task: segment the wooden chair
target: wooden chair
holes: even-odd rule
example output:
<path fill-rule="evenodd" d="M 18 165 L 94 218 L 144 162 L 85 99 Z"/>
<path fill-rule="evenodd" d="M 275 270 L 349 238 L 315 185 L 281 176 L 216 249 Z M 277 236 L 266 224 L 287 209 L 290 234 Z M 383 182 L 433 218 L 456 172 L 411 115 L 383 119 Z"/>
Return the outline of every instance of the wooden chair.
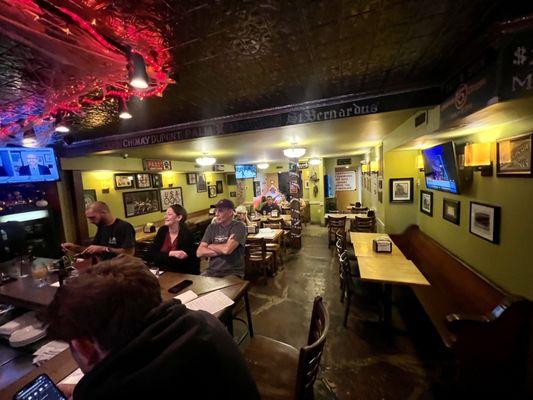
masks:
<path fill-rule="evenodd" d="M 366 207 L 352 207 L 352 213 L 364 213 L 368 211 L 369 209 Z"/>
<path fill-rule="evenodd" d="M 275 259 L 275 266 L 274 270 L 277 271 L 278 269 L 278 262 L 279 260 L 279 265 L 283 264 L 282 248 L 283 238 L 283 234 L 279 243 L 266 242 L 267 251 L 274 253 Z M 267 222 L 263 224 L 263 228 L 281 229 L 281 223 L 269 223 L 267 218 Z"/>
<path fill-rule="evenodd" d="M 344 312 L 343 325 L 345 327 L 347 326 L 349 311 L 353 294 L 355 293 L 355 279 L 360 277 L 357 265 L 357 260 L 355 260 L 355 267 L 353 273 L 347 251 L 345 251 L 339 258 L 340 269 L 341 291 L 341 302 L 344 302 L 345 308 Z"/>
<path fill-rule="evenodd" d="M 335 235 L 337 231 L 340 231 L 345 232 L 346 218 L 347 217 L 335 217 L 329 216 L 326 222 L 328 227 L 328 248 L 335 240 Z"/>
<path fill-rule="evenodd" d="M 319 371 L 319 365 L 329 327 L 329 314 L 322 301 L 321 297 L 317 296 L 314 301 L 310 327 L 307 344 L 298 350 L 292 346 L 264 336 L 254 336 L 244 353 L 245 359 L 258 387 L 261 399 L 266 400 L 279 400 L 283 399 L 310 400 L 314 398 L 313 386 Z"/>
<path fill-rule="evenodd" d="M 267 283 L 267 275 L 269 271 L 274 271 L 275 267 L 275 258 L 272 252 L 267 252 L 265 238 L 248 238 L 245 248 L 245 260 L 246 276 L 254 275 L 250 272 L 257 270 L 261 272 L 265 281 L 265 286 Z"/>
<path fill-rule="evenodd" d="M 350 231 L 361 232 L 375 232 L 375 217 L 360 217 L 356 216 L 354 220 L 351 220 L 350 227 Z"/>
<path fill-rule="evenodd" d="M 268 217 L 267 219 L 267 223 L 268 225 L 275 224 L 280 224 L 274 229 L 283 229 L 283 235 L 281 243 L 282 247 L 287 251 L 290 246 L 290 223 L 287 224 L 283 218 L 281 216 L 280 218 Z"/>

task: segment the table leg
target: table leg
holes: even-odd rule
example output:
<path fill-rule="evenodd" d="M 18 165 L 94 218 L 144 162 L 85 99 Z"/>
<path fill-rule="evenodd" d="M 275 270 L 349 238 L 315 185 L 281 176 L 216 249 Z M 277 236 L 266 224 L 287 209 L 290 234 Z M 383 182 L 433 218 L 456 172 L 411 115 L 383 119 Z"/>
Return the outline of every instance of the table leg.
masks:
<path fill-rule="evenodd" d="M 391 325 L 392 303 L 392 285 L 385 283 L 383 286 L 383 310 L 382 317 L 384 325 L 387 331 L 391 331 Z"/>
<path fill-rule="evenodd" d="M 248 294 L 247 290 L 244 295 L 245 309 L 247 316 L 248 326 L 248 330 L 251 338 L 254 336 L 253 327 L 252 317 L 251 312 Z"/>

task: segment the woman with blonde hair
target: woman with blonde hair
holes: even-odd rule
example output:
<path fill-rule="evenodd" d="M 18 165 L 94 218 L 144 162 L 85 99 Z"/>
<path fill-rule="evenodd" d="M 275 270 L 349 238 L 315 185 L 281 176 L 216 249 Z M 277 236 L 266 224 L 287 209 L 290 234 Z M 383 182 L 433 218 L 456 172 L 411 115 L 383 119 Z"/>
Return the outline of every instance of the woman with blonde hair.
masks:
<path fill-rule="evenodd" d="M 235 216 L 236 219 L 241 221 L 247 226 L 251 225 L 253 224 L 251 220 L 249 219 L 247 210 L 245 206 L 243 205 L 239 205 L 235 210 L 236 215 Z"/>

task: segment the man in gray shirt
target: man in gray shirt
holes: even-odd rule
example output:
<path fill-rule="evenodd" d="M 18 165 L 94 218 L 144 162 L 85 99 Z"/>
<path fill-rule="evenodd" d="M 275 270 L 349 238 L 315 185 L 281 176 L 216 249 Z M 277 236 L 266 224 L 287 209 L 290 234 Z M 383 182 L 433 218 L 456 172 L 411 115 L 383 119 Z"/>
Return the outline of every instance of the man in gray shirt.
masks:
<path fill-rule="evenodd" d="M 244 258 L 247 233 L 245 225 L 240 221 L 234 220 L 234 206 L 233 202 L 227 199 L 221 199 L 215 206 L 215 212 L 216 222 L 209 225 L 206 230 L 197 251 L 197 257 L 209 257 L 209 262 L 208 269 L 201 274 L 205 276 L 222 277 L 229 275 L 236 275 L 242 278 L 245 272 L 245 263 Z"/>

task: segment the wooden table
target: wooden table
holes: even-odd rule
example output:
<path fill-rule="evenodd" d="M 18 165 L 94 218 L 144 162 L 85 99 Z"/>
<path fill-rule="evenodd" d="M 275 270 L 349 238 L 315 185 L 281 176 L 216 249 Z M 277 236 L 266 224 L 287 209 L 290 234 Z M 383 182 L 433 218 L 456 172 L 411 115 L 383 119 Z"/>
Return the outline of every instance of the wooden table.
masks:
<path fill-rule="evenodd" d="M 266 237 L 264 238 L 266 242 L 280 242 L 280 240 L 283 234 L 283 229 L 272 229 L 273 234 L 274 233 L 272 237 Z M 261 238 L 260 234 L 249 234 L 248 233 L 247 238 L 253 239 L 257 238 Z"/>
<path fill-rule="evenodd" d="M 193 284 L 186 288 L 182 292 L 192 290 L 199 296 L 213 291 L 219 290 L 237 303 L 240 299 L 244 299 L 250 336 L 253 337 L 253 328 L 248 293 L 249 282 L 234 276 L 219 278 L 168 272 L 164 272 L 159 278 L 163 301 L 170 300 L 177 294 L 168 293 L 169 288 L 186 279 L 193 280 Z M 27 383 L 42 373 L 47 373 L 56 384 L 79 367 L 70 354 L 71 350 L 67 349 L 39 367 L 33 369 L 6 387 L 0 390 L 0 399 L 11 399 L 14 394 Z M 58 288 L 48 286 L 41 288 L 35 288 L 24 302 L 29 305 L 34 301 L 38 301 L 38 307 L 47 306 Z M 231 323 L 231 307 L 214 314 L 225 323 Z M 8 293 L 16 293 L 15 288 L 20 289 L 18 284 Z M 18 299 L 23 295 L 19 292 L 14 299 Z M 34 294 L 41 289 L 43 294 L 39 295 Z M 18 281 L 7 284 L 2 287 L 18 283 Z M 233 326 L 228 325 L 231 335 Z M 4 297 L 5 303 L 11 297 Z"/>
<path fill-rule="evenodd" d="M 282 218 L 282 220 L 286 223 L 290 223 L 291 219 L 291 216 L 286 214 L 282 214 L 277 217 L 273 217 L 269 215 L 260 215 L 260 218 L 261 222 L 268 222 L 268 219 L 277 219 Z"/>
<path fill-rule="evenodd" d="M 357 260 L 361 279 L 364 280 L 382 283 L 384 288 L 383 293 L 383 299 L 382 318 L 388 330 L 390 330 L 391 322 L 392 298 L 392 284 L 423 285 L 430 285 L 428 281 L 413 263 L 405 257 L 398 247 L 392 242 L 392 253 L 378 253 L 373 251 L 373 240 L 382 237 L 390 238 L 387 234 L 377 233 L 350 232 L 350 237 Z"/>

